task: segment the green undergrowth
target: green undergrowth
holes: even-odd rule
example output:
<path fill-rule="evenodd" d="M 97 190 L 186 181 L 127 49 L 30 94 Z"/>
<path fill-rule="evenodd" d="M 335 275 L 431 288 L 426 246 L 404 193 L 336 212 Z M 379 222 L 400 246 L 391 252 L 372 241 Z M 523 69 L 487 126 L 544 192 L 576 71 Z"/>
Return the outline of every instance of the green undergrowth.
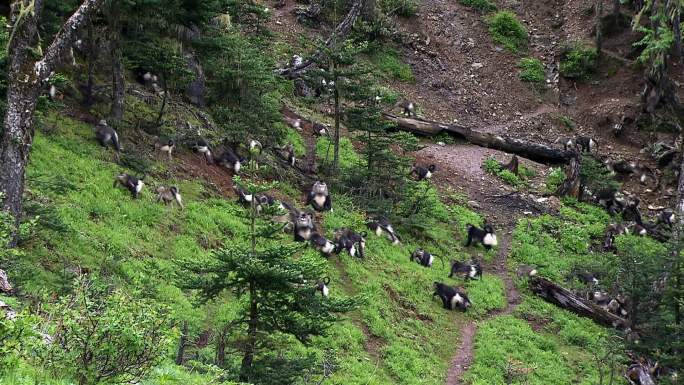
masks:
<path fill-rule="evenodd" d="M 413 82 L 415 79 L 411 67 L 407 64 L 402 62 L 398 51 L 392 48 L 387 47 L 383 47 L 374 50 L 370 55 L 370 59 L 372 63 L 379 71 L 381 76 L 387 79 L 400 80 L 406 82 Z"/>
<path fill-rule="evenodd" d="M 459 0 L 460 3 L 466 6 L 477 10 L 481 12 L 491 12 L 496 10 L 497 8 L 495 4 L 488 0 Z"/>
<path fill-rule="evenodd" d="M 616 384 L 624 384 L 624 380 L 619 377 L 624 359 L 621 355 L 621 339 L 613 335 L 613 331 L 598 325 L 588 318 L 584 318 L 553 305 L 532 294 L 527 287 L 525 279 L 519 279 L 519 290 L 523 300 L 512 314 L 486 320 L 480 325 L 476 339 L 473 365 L 464 378 L 472 385 L 497 384 L 599 384 L 599 368 L 606 376 L 612 365 L 616 370 Z M 581 288 L 580 283 L 573 280 L 573 273 L 580 270 L 598 273 L 608 282 L 611 275 L 611 262 L 616 256 L 597 250 L 606 226 L 611 220 L 604 209 L 571 200 L 564 200 L 558 216 L 545 215 L 534 218 L 522 218 L 513 233 L 513 240 L 509 260 L 513 272 L 521 265 L 530 265 L 535 267 L 540 275 L 568 287 Z M 638 242 L 646 242 L 644 237 Z"/>
<path fill-rule="evenodd" d="M 545 76 L 544 65 L 539 59 L 531 57 L 523 58 L 519 61 L 518 66 L 520 70 L 519 74 L 519 78 L 523 81 L 533 83 L 537 85 L 543 84 L 545 80 Z"/>
<path fill-rule="evenodd" d="M 489 157 L 484 162 L 482 166 L 484 170 L 500 179 L 505 183 L 514 187 L 522 187 L 527 185 L 529 179 L 533 178 L 537 173 L 532 169 L 528 168 L 521 164 L 519 166 L 517 175 L 509 170 L 503 168 L 501 164 L 493 157 Z"/>
<path fill-rule="evenodd" d="M 488 18 L 489 30 L 490 34 L 495 42 L 504 46 L 505 48 L 514 53 L 525 50 L 528 43 L 528 34 L 526 29 L 513 12 L 507 11 L 500 11 L 495 13 Z"/>
<path fill-rule="evenodd" d="M 146 169 L 145 188 L 137 201 L 120 187 L 112 187 L 115 175 L 124 171 L 139 175 L 136 171 L 112 163 L 112 150 L 102 148 L 94 141 L 91 126 L 65 117 L 52 116 L 45 118 L 51 128 L 48 133 L 38 130 L 27 175 L 27 214 L 37 217 L 34 233 L 22 241 L 21 248 L 26 257 L 1 261 L 13 274 L 13 279 L 24 295 L 45 299 L 69 292 L 71 281 L 81 273 L 96 274 L 116 286 L 129 288 L 168 307 L 170 311 L 169 327 L 177 332 L 181 320 L 189 324 L 189 340 L 194 341 L 221 320 L 229 320 L 240 306 L 230 294 L 210 303 L 199 303 L 194 293 L 181 289 L 186 275 L 179 260 L 203 261 L 216 248 L 247 243 L 248 224 L 241 206 L 218 195 L 210 184 L 177 172 L 164 160 L 158 160 L 127 149 L 128 162 Z M 369 233 L 366 258 L 362 260 L 343 254 L 328 261 L 327 272 L 331 279 L 331 295 L 358 295 L 364 303 L 357 311 L 346 315 L 330 329 L 327 336 L 316 337 L 308 347 L 286 338 L 274 339 L 273 353 L 294 356 L 312 355 L 321 360 L 332 355 L 336 370 L 326 384 L 441 384 L 457 344 L 464 317 L 479 317 L 506 304 L 500 278 L 485 273 L 484 280 L 466 282 L 448 277 L 450 259 L 466 260 L 483 253 L 482 248 L 467 249 L 462 245 L 466 223 L 481 224 L 481 216 L 463 206 L 442 204 L 444 213 L 427 243 L 417 243 L 408 236 L 399 247 Z M 140 383 L 145 385 L 218 383 L 239 364 L 239 356 L 228 356 L 225 370 L 213 366 L 213 344 L 202 347 L 189 346 L 189 360 L 184 367 L 172 364 L 173 352 Z M 334 199 L 334 211 L 318 217 L 324 232 L 330 238 L 335 228 L 350 227 L 358 231 L 365 230 L 365 216 L 349 196 L 339 195 Z M 60 378 L 59 373 L 45 372 L 28 361 L 21 361 L 0 378 L 2 384 L 71 384 L 74 379 Z M 466 314 L 442 309 L 440 300 L 431 296 L 434 280 L 466 287 L 474 306 Z M 153 189 L 159 185 L 178 185 L 183 196 L 185 210 L 156 203 Z M 425 247 L 441 257 L 430 269 L 409 261 L 409 254 L 418 247 Z M 342 167 L 350 167 L 361 162 L 350 141 L 343 138 L 341 151 Z M 299 192 L 283 183 L 281 192 L 290 192 L 292 201 L 301 207 Z M 320 139 L 316 151 L 321 159 L 328 150 L 327 139 Z M 299 134 L 293 131 L 290 138 L 297 149 L 301 144 Z M 319 257 L 314 250 L 306 247 L 301 256 Z M 289 242 L 292 236 L 283 234 L 278 241 Z"/>

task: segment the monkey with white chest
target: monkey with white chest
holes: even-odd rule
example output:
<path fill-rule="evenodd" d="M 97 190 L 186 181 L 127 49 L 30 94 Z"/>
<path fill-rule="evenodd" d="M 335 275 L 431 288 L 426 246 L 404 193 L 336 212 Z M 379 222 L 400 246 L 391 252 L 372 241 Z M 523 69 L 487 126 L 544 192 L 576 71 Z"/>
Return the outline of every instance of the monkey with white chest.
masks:
<path fill-rule="evenodd" d="M 95 130 L 96 139 L 97 139 L 101 146 L 105 147 L 109 146 L 113 146 L 115 150 L 115 154 L 117 162 L 120 160 L 120 154 L 122 149 L 117 132 L 112 127 L 108 126 L 106 120 L 101 120 L 96 127 Z"/>
<path fill-rule="evenodd" d="M 471 224 L 466 224 L 467 234 L 467 240 L 465 246 L 467 247 L 472 244 L 477 245 L 479 243 L 483 245 L 485 249 L 489 250 L 494 247 L 498 246 L 498 242 L 492 226 L 486 222 L 483 229 L 481 229 L 478 227 Z"/>
<path fill-rule="evenodd" d="M 172 158 L 172 154 L 175 148 L 175 140 L 167 138 L 159 138 L 155 143 L 155 148 L 156 150 L 167 154 L 170 161 Z"/>
<path fill-rule="evenodd" d="M 436 165 L 431 164 L 426 167 L 418 165 L 414 165 L 411 170 L 410 175 L 415 175 L 418 181 L 431 179 L 433 175 L 436 170 Z"/>
<path fill-rule="evenodd" d="M 322 296 L 327 298 L 329 295 L 329 288 L 328 286 L 330 282 L 330 278 L 329 277 L 325 277 L 317 281 L 315 289 L 316 291 L 321 293 Z"/>
<path fill-rule="evenodd" d="M 332 211 L 332 203 L 326 182 L 318 181 L 314 183 L 309 194 L 308 193 L 306 204 L 311 206 L 317 211 Z"/>
<path fill-rule="evenodd" d="M 209 145 L 206 139 L 200 137 L 193 145 L 193 149 L 204 156 L 207 164 L 213 164 L 214 162 L 213 155 Z"/>
<path fill-rule="evenodd" d="M 309 240 L 312 246 L 316 249 L 325 257 L 330 257 L 334 254 L 336 250 L 336 246 L 334 243 L 318 233 L 313 233 Z"/>
<path fill-rule="evenodd" d="M 478 279 L 482 279 L 482 268 L 480 262 L 476 261 L 472 261 L 471 263 L 462 262 L 458 261 L 454 261 L 451 267 L 449 278 L 451 278 L 456 274 L 462 274 L 466 280 L 471 279 L 473 280 Z"/>
<path fill-rule="evenodd" d="M 216 163 L 228 169 L 233 171 L 235 174 L 239 174 L 243 161 L 244 163 L 244 158 L 237 155 L 233 149 L 227 148 L 219 157 Z"/>
<path fill-rule="evenodd" d="M 294 240 L 298 242 L 304 242 L 309 240 L 316 231 L 315 226 L 313 222 L 313 215 L 310 213 L 300 212 L 295 214 L 294 225 Z"/>
<path fill-rule="evenodd" d="M 453 287 L 439 282 L 434 282 L 434 290 L 433 297 L 438 296 L 442 301 L 444 309 L 451 310 L 459 309 L 465 312 L 472 305 L 466 293 L 462 289 Z"/>
<path fill-rule="evenodd" d="M 134 199 L 137 199 L 144 186 L 143 178 L 137 178 L 131 175 L 124 173 L 117 175 L 114 181 L 113 187 L 120 185 L 126 188 L 130 192 Z"/>
<path fill-rule="evenodd" d="M 367 223 L 367 227 L 378 236 L 382 236 L 384 232 L 390 240 L 394 245 L 398 245 L 401 241 L 399 237 L 394 230 L 393 227 L 387 218 L 383 217 L 378 217 L 373 220 Z"/>
<path fill-rule="evenodd" d="M 365 250 L 365 242 L 366 232 L 359 233 L 347 228 L 343 228 L 334 231 L 334 241 L 336 245 L 336 253 L 346 250 L 350 256 L 355 257 L 364 258 Z"/>
<path fill-rule="evenodd" d="M 182 202 L 182 198 L 178 189 L 176 186 L 172 186 L 168 187 L 161 186 L 156 189 L 157 195 L 157 202 L 162 202 L 167 205 L 171 203 L 172 207 L 175 201 L 181 209 L 184 209 L 184 206 Z"/>
<path fill-rule="evenodd" d="M 411 255 L 409 260 L 414 261 L 425 267 L 431 267 L 434 261 L 434 256 L 430 253 L 423 249 L 416 249 Z"/>

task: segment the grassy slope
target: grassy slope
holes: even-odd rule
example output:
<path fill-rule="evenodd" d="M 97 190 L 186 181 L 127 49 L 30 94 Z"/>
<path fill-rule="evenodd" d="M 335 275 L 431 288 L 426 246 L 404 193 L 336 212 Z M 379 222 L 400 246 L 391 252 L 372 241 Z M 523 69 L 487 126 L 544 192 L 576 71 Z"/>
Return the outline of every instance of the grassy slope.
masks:
<path fill-rule="evenodd" d="M 114 176 L 122 170 L 111 161 L 111 153 L 95 144 L 89 125 L 53 114 L 44 120 L 47 127 L 54 127 L 49 134 L 38 131 L 27 176 L 31 212 L 41 214 L 34 236 L 22 246 L 28 257 L 9 266 L 24 292 L 36 295 L 64 292 L 79 269 L 104 276 L 120 284 L 139 289 L 146 294 L 170 305 L 178 318 L 189 320 L 196 335 L 207 325 L 208 306 L 199 307 L 175 284 L 184 277 L 175 261 L 185 258 L 201 258 L 217 246 L 244 241 L 246 229 L 241 207 L 214 194 L 198 180 L 186 180 L 183 175 L 176 175 L 161 162 L 148 159 L 151 172 L 145 180 L 147 187 L 139 200 L 132 200 L 125 189 L 111 187 Z M 368 244 L 368 258 L 362 261 L 344 255 L 329 262 L 332 295 L 360 295 L 366 299 L 365 305 L 333 327 L 328 336 L 315 339 L 313 346 L 294 349 L 294 354 L 307 351 L 322 355 L 327 348 L 334 351 L 338 367 L 331 384 L 442 384 L 450 358 L 458 345 L 458 336 L 463 317 L 460 313 L 443 311 L 437 300 L 431 300 L 431 283 L 436 280 L 446 281 L 447 268 L 438 263 L 430 270 L 409 261 L 408 254 L 418 246 L 410 243 L 397 247 L 390 245 L 388 241 L 371 235 Z M 483 281 L 468 284 L 475 307 L 469 316 L 477 317 L 490 309 L 502 307 L 504 303 L 501 280 L 487 275 Z M 324 224 L 328 231 L 345 225 L 362 230 L 365 216 L 347 197 L 337 197 L 334 212 L 325 215 Z M 211 375 L 192 374 L 171 364 L 166 364 L 154 372 L 145 384 L 205 383 Z M 152 188 L 162 184 L 179 186 L 186 203 L 186 210 L 173 209 L 154 202 Z M 21 365 L 0 379 L 0 383 L 29 384 L 45 374 L 27 365 Z M 454 207 L 450 210 L 458 224 L 477 215 L 461 207 Z M 59 374 L 50 374 L 37 381 L 43 383 L 60 383 Z M 446 227 L 441 233 L 451 238 L 453 230 Z M 455 244 L 453 239 L 444 239 L 444 243 Z"/>
<path fill-rule="evenodd" d="M 465 377 L 473 384 L 505 384 L 508 378 L 515 384 L 599 384 L 596 357 L 605 355 L 610 331 L 585 318 L 579 317 L 545 302 L 532 294 L 521 280 L 520 285 L 523 301 L 512 315 L 488 320 L 481 325 L 476 338 L 474 364 Z M 601 268 L 612 255 L 594 251 L 592 245 L 598 241 L 610 219 L 603 209 L 567 201 L 561 210 L 560 217 L 544 216 L 520 221 L 514 233 L 514 242 L 511 252 L 511 266 L 513 270 L 520 264 L 539 266 L 539 274 L 560 282 L 566 281 L 574 266 L 580 264 L 592 271 L 602 272 L 604 277 L 610 274 Z M 617 378 L 616 383 L 623 383 L 623 378 Z M 569 285 L 579 285 L 570 281 Z"/>

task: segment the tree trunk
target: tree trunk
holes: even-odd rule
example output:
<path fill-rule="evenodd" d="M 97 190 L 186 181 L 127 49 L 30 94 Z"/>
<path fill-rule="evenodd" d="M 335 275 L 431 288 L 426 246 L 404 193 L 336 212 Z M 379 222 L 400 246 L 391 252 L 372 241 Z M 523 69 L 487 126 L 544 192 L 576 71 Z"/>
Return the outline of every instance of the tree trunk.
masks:
<path fill-rule="evenodd" d="M 340 109 L 339 92 L 337 80 L 338 80 L 335 75 L 334 82 L 334 110 L 335 116 L 334 139 L 334 149 L 333 168 L 333 172 L 337 172 L 339 165 L 339 157 L 340 135 Z"/>
<path fill-rule="evenodd" d="M 580 199 L 582 194 L 580 174 L 581 168 L 581 156 L 578 152 L 576 157 L 573 157 L 567 167 L 565 172 L 566 178 L 562 184 L 558 188 L 554 195 L 561 196 L 568 196 Z"/>
<path fill-rule="evenodd" d="M 157 127 L 161 126 L 164 112 L 166 104 L 167 104 L 168 92 L 166 78 L 167 77 L 163 76 L 161 78 L 163 89 L 163 93 L 164 93 L 160 110 L 156 121 L 156 125 Z"/>
<path fill-rule="evenodd" d="M 325 47 L 331 47 L 336 40 L 343 40 L 346 35 L 350 32 L 355 21 L 361 12 L 362 0 L 355 0 L 346 16 L 336 27 L 329 38 L 325 42 Z M 277 69 L 274 72 L 280 75 L 290 78 L 296 78 L 304 70 L 319 60 L 323 54 L 323 49 L 319 49 L 308 59 L 298 66 L 285 67 Z"/>
<path fill-rule="evenodd" d="M 595 28 L 596 30 L 595 35 L 596 39 L 597 61 L 597 66 L 599 66 L 602 55 L 603 33 L 603 25 L 602 21 L 603 13 L 603 0 L 597 0 L 596 9 L 596 19 Z"/>
<path fill-rule="evenodd" d="M 613 9 L 612 14 L 613 18 L 617 21 L 619 19 L 621 11 L 621 1 L 619 0 L 613 0 Z"/>
<path fill-rule="evenodd" d="M 177 352 L 175 360 L 176 365 L 182 365 L 184 361 L 186 345 L 187 345 L 188 325 L 188 321 L 183 321 L 183 323 L 180 338 Z"/>
<path fill-rule="evenodd" d="M 248 324 L 247 339 L 245 346 L 244 354 L 239 375 L 239 380 L 242 382 L 249 382 L 251 375 L 251 371 L 255 355 L 257 336 L 258 306 L 254 284 L 250 283 L 249 291 L 250 295 L 250 307 Z"/>
<path fill-rule="evenodd" d="M 590 318 L 600 324 L 610 327 L 624 329 L 629 327 L 629 321 L 623 318 L 609 312 L 589 301 L 575 295 L 568 290 L 544 278 L 535 276 L 530 278 L 528 283 L 532 291 L 549 302 L 557 305 L 562 308 L 583 316 Z"/>
<path fill-rule="evenodd" d="M 95 41 L 95 32 L 92 23 L 88 23 L 86 50 L 86 65 L 87 77 L 86 84 L 82 91 L 83 99 L 83 103 L 86 108 L 90 108 L 94 103 L 94 86 L 95 82 L 94 78 L 95 64 L 98 56 L 96 52 L 97 48 L 97 45 Z"/>
<path fill-rule="evenodd" d="M 673 31 L 674 35 L 673 54 L 673 59 L 677 61 L 677 62 L 681 62 L 682 58 L 681 30 L 681 8 L 678 2 L 675 2 L 675 9 L 672 22 Z"/>
<path fill-rule="evenodd" d="M 37 41 L 38 25 L 43 6 L 43 0 L 21 0 L 12 3 L 12 14 L 10 19 L 14 29 L 8 49 L 10 60 L 8 74 L 7 107 L 0 144 L 0 191 L 4 196 L 1 209 L 10 213 L 17 226 L 21 217 L 25 170 L 34 134 L 34 114 L 38 97 L 42 87 L 59 64 L 66 51 L 70 49 L 76 37 L 76 33 L 99 8 L 104 0 L 85 0 L 74 14 L 67 20 L 46 50 L 43 56 L 36 62 L 32 62 L 33 48 Z M 20 9 L 29 9 L 33 6 L 33 12 L 24 12 L 22 19 L 17 22 Z M 10 241 L 10 246 L 16 245 L 16 227 Z"/>
<path fill-rule="evenodd" d="M 110 13 L 110 41 L 112 72 L 112 90 L 111 119 L 115 126 L 123 119 L 124 111 L 125 84 L 124 71 L 124 67 L 122 62 L 121 41 L 119 17 L 116 5 L 112 5 L 113 10 Z"/>
<path fill-rule="evenodd" d="M 472 144 L 495 149 L 514 154 L 537 161 L 548 163 L 566 163 L 572 158 L 573 152 L 548 146 L 543 144 L 534 143 L 488 133 L 479 132 L 467 127 L 436 122 L 413 118 L 400 117 L 389 113 L 382 113 L 384 118 L 397 124 L 398 128 L 407 131 L 430 136 L 445 132 L 456 135 L 463 138 Z"/>
<path fill-rule="evenodd" d="M 225 364 L 225 358 L 226 356 L 225 351 L 226 347 L 227 327 L 224 327 L 218 336 L 217 344 L 216 349 L 216 364 L 219 368 L 223 368 Z"/>

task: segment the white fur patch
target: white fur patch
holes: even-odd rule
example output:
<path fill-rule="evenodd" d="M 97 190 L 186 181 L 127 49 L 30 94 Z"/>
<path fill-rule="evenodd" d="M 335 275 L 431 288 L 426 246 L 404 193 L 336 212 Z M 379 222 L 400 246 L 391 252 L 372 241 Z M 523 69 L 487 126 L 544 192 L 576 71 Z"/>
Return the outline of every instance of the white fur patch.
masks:
<path fill-rule="evenodd" d="M 643 235 L 641 236 L 647 235 L 647 231 L 646 229 L 642 229 L 639 231 L 639 235 Z"/>
<path fill-rule="evenodd" d="M 411 101 L 408 106 L 408 109 L 411 111 L 413 111 L 415 107 L 413 103 Z"/>
<path fill-rule="evenodd" d="M 253 198 L 252 194 L 248 194 L 244 195 L 244 197 L 245 201 L 251 203 Z"/>
<path fill-rule="evenodd" d="M 356 247 L 354 246 L 353 245 L 349 251 L 350 256 L 355 257 L 356 253 Z"/>
<path fill-rule="evenodd" d="M 671 223 L 674 223 L 675 221 L 675 214 L 672 214 L 669 219 Z"/>
<path fill-rule="evenodd" d="M 210 149 L 206 146 L 202 146 L 197 148 L 197 151 L 201 153 L 207 153 L 209 150 Z"/>
<path fill-rule="evenodd" d="M 483 241 L 484 245 L 494 247 L 498 245 L 498 242 L 495 234 L 487 233 L 484 238 Z"/>
<path fill-rule="evenodd" d="M 326 199 L 327 198 L 323 195 L 315 195 L 313 200 L 319 207 L 323 207 L 325 203 Z"/>
<path fill-rule="evenodd" d="M 474 278 L 477 274 L 477 268 L 476 270 L 475 266 L 471 266 L 470 269 L 469 276 L 470 278 Z"/>
<path fill-rule="evenodd" d="M 431 267 L 434 261 L 434 256 L 430 255 L 427 266 L 430 267 Z"/>
<path fill-rule="evenodd" d="M 599 280 L 596 278 L 592 278 L 592 281 L 594 285 L 598 285 L 599 284 Z"/>
<path fill-rule="evenodd" d="M 311 229 L 307 228 L 306 229 L 298 231 L 299 232 L 299 236 L 306 240 L 309 240 L 311 236 Z"/>
<path fill-rule="evenodd" d="M 429 171 L 428 170 L 425 176 L 426 179 L 430 179 L 432 175 L 433 174 Z"/>
<path fill-rule="evenodd" d="M 529 276 L 536 276 L 537 272 L 536 268 L 535 270 L 534 268 L 531 272 L 530 270 Z"/>
<path fill-rule="evenodd" d="M 644 174 L 642 174 L 640 178 L 640 180 L 643 184 L 646 180 L 646 175 Z"/>
<path fill-rule="evenodd" d="M 160 148 L 160 150 L 163 152 L 171 152 L 172 149 L 173 148 L 167 145 L 165 145 Z"/>
<path fill-rule="evenodd" d="M 238 173 L 240 171 L 241 165 L 240 161 L 236 161 L 234 165 L 234 169 L 235 173 Z"/>
<path fill-rule="evenodd" d="M 322 252 L 326 254 L 329 254 L 333 252 L 334 248 L 334 244 L 331 242 L 327 242 L 322 249 Z"/>
<path fill-rule="evenodd" d="M 329 290 L 327 286 L 325 284 L 323 287 L 322 293 L 324 297 L 328 297 L 329 295 Z"/>
<path fill-rule="evenodd" d="M 463 301 L 462 297 L 457 293 L 451 298 L 451 309 L 456 309 L 457 305 L 462 303 Z"/>
<path fill-rule="evenodd" d="M 139 180 L 137 184 L 135 189 L 136 193 L 140 193 L 140 192 L 142 189 L 144 185 L 144 182 L 143 182 Z"/>
<path fill-rule="evenodd" d="M 377 236 L 381 236 L 383 231 L 383 229 L 382 228 L 378 226 L 375 231 L 375 232 Z"/>

